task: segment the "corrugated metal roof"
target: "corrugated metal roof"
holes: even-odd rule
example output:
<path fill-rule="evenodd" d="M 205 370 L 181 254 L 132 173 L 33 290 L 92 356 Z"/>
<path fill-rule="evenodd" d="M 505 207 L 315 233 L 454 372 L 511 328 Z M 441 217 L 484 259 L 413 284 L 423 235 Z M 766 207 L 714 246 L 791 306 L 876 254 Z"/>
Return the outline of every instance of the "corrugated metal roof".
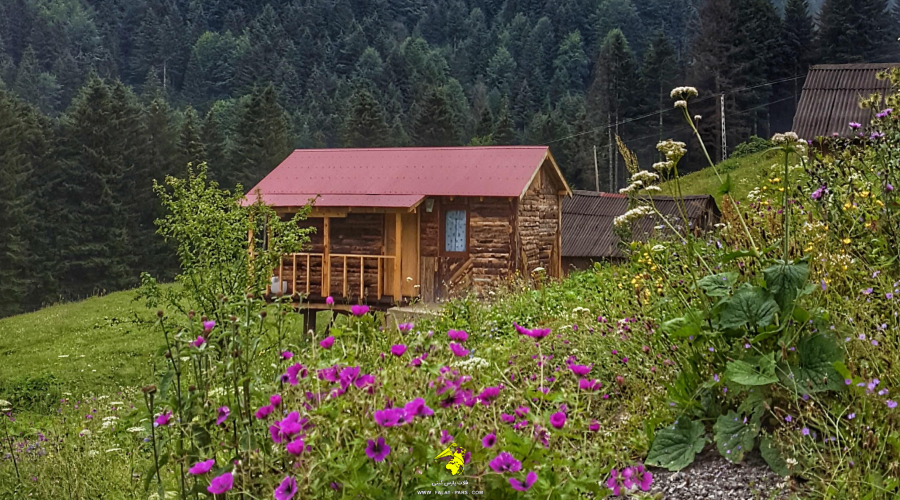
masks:
<path fill-rule="evenodd" d="M 890 81 L 876 79 L 877 73 L 886 69 L 900 66 L 900 62 L 872 64 L 819 65 L 811 67 L 806 79 L 793 123 L 793 130 L 804 139 L 813 139 L 838 133 L 842 136 L 847 136 L 853 133 L 848 124 L 855 121 L 867 127 L 871 118 L 871 111 L 859 108 L 859 99 L 877 92 L 884 96 L 891 88 Z"/>
<path fill-rule="evenodd" d="M 317 206 L 405 207 L 413 206 L 425 196 L 519 197 L 531 182 L 538 170 L 550 156 L 548 146 L 499 146 L 493 147 L 401 148 L 296 150 L 249 192 L 248 199 L 259 189 L 267 203 L 279 206 L 299 206 L 298 201 L 321 194 Z"/>
<path fill-rule="evenodd" d="M 575 191 L 573 197 L 564 199 L 562 209 L 562 257 L 619 258 L 626 256 L 618 249 L 619 238 L 614 231 L 614 219 L 628 211 L 628 200 L 624 195 L 586 191 Z M 719 212 L 714 197 L 706 195 L 691 195 L 684 197 L 687 215 L 693 227 L 700 225 L 709 226 L 717 222 Z M 664 235 L 671 232 L 668 228 L 656 229 L 664 223 L 656 217 L 642 217 L 633 228 L 633 236 L 636 240 L 644 241 L 653 235 Z M 678 228 L 682 227 L 680 213 L 674 198 L 670 196 L 653 196 L 653 203 Z M 715 220 L 706 220 L 706 215 L 711 212 Z"/>

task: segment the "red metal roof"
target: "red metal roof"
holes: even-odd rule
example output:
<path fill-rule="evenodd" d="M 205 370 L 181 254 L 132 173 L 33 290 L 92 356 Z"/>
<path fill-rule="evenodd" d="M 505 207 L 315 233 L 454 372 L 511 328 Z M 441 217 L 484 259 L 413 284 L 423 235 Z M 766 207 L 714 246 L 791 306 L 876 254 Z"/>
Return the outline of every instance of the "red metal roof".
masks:
<path fill-rule="evenodd" d="M 278 206 L 302 206 L 311 198 L 321 194 L 316 207 L 412 207 L 428 196 L 520 197 L 550 154 L 547 146 L 497 146 L 490 147 L 339 149 L 296 150 L 248 193 L 248 198 L 255 198 L 254 193 L 259 190 L 267 204 Z"/>

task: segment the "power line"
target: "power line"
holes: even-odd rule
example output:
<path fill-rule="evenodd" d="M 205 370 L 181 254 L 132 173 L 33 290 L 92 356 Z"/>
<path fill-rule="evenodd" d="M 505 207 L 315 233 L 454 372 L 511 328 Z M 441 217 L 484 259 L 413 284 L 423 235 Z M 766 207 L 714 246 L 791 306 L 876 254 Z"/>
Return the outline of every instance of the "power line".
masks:
<path fill-rule="evenodd" d="M 625 124 L 673 111 L 677 108 L 669 108 L 669 109 L 652 112 L 647 114 L 610 124 L 549 141 L 545 144 L 550 144 L 611 128 L 616 126 Z M 807 75 L 798 76 L 771 81 L 755 85 L 731 90 L 723 95 L 731 95 L 745 91 L 795 80 L 806 77 Z M 693 102 L 697 103 L 716 98 L 723 94 L 714 94 L 709 96 L 694 100 Z M 763 106 L 769 105 L 773 102 Z"/>

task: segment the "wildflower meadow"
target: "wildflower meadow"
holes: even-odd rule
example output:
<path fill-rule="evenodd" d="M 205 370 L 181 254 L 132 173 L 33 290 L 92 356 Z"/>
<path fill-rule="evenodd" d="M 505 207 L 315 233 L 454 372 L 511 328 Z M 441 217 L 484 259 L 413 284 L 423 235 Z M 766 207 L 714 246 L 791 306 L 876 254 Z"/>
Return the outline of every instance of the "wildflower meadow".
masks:
<path fill-rule="evenodd" d="M 713 233 L 699 235 L 662 216 L 660 237 L 641 244 L 628 238 L 635 219 L 655 214 L 653 195 L 667 178 L 681 195 L 677 167 L 688 146 L 671 140 L 659 144 L 662 160 L 649 171 L 629 163 L 633 182 L 626 190 L 632 208 L 615 221 L 629 258 L 623 263 L 603 263 L 555 282 L 542 273 L 514 278 L 484 297 L 464 295 L 445 304 L 438 315 L 398 325 L 361 303 L 317 331 L 304 331 L 302 318 L 287 297 L 264 297 L 265 282 L 279 254 L 303 246 L 307 238 L 294 221 L 281 222 L 262 204 L 244 207 L 206 178 L 204 169 L 156 188 L 170 214 L 158 222 L 160 231 L 177 246 L 182 268 L 178 287 L 163 287 L 147 274 L 137 297 L 155 316 L 153 331 L 165 346 L 146 385 L 107 394 L 72 394 L 39 411 L 17 401 L 1 401 L 0 498 L 408 498 L 449 491 L 461 498 L 586 498 L 656 496 L 654 472 L 687 468 L 704 449 L 714 449 L 732 463 L 756 453 L 783 479 L 786 491 L 801 498 L 892 498 L 900 492 L 900 412 L 898 400 L 900 253 L 897 187 L 900 183 L 900 122 L 894 110 L 900 98 L 890 95 L 887 108 L 875 107 L 878 99 L 863 100 L 876 117 L 868 131 L 851 122 L 852 138 L 800 138 L 791 133 L 777 135 L 767 144 L 774 163 L 746 198 L 733 197 L 730 174 L 720 174 L 723 222 Z M 698 91 L 682 86 L 672 91 L 674 104 L 701 139 L 690 106 Z M 246 248 L 247 230 L 269 220 L 270 244 L 252 253 Z M 900 86 L 900 71 L 882 75 Z"/>

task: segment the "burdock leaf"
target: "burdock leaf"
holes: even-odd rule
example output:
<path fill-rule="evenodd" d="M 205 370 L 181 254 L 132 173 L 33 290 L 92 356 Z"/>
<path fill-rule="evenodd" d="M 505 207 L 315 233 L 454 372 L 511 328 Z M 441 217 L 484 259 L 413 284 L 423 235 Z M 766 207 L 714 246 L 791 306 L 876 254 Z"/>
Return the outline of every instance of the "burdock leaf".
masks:
<path fill-rule="evenodd" d="M 728 362 L 725 374 L 726 379 L 742 385 L 753 386 L 758 386 L 765 385 L 777 382 L 778 378 L 775 372 L 774 352 L 771 352 L 767 355 L 760 357 L 758 362 L 754 364 L 741 360 Z"/>
<path fill-rule="evenodd" d="M 780 262 L 765 269 L 763 272 L 768 290 L 773 294 L 775 299 L 782 311 L 787 311 L 795 300 L 807 281 L 809 273 L 809 268 L 808 264 L 804 262 L 793 264 L 787 264 Z"/>
<path fill-rule="evenodd" d="M 706 276 L 698 281 L 697 285 L 710 297 L 726 297 L 731 294 L 731 290 L 739 274 L 732 272 L 724 273 Z"/>
<path fill-rule="evenodd" d="M 732 411 L 725 415 L 721 415 L 714 426 L 714 438 L 719 452 L 726 460 L 736 463 L 741 462 L 746 452 L 752 451 L 759 428 L 759 419 L 750 417 L 745 417 L 736 412 Z"/>
<path fill-rule="evenodd" d="M 657 432 L 646 460 L 646 464 L 665 468 L 671 471 L 679 471 L 692 463 L 697 453 L 701 452 L 705 444 L 704 425 L 700 422 L 695 422 L 683 417 L 673 425 L 662 429 Z"/>
<path fill-rule="evenodd" d="M 760 452 L 762 457 L 765 461 L 775 473 L 782 477 L 786 477 L 791 475 L 791 473 L 787 466 L 787 464 L 780 452 L 775 446 L 770 437 L 762 437 L 760 444 Z"/>
<path fill-rule="evenodd" d="M 832 338 L 821 334 L 815 334 L 801 339 L 797 347 L 797 351 L 799 355 L 799 365 L 786 365 L 780 376 L 782 383 L 801 393 L 811 393 L 832 390 L 838 391 L 844 387 L 843 378 L 835 367 L 835 363 L 843 361 L 843 351 Z"/>
<path fill-rule="evenodd" d="M 746 326 L 762 328 L 771 324 L 774 317 L 779 308 L 778 304 L 767 290 L 746 284 L 737 290 L 733 296 L 727 300 L 719 318 L 719 326 L 724 329 L 740 328 Z"/>

